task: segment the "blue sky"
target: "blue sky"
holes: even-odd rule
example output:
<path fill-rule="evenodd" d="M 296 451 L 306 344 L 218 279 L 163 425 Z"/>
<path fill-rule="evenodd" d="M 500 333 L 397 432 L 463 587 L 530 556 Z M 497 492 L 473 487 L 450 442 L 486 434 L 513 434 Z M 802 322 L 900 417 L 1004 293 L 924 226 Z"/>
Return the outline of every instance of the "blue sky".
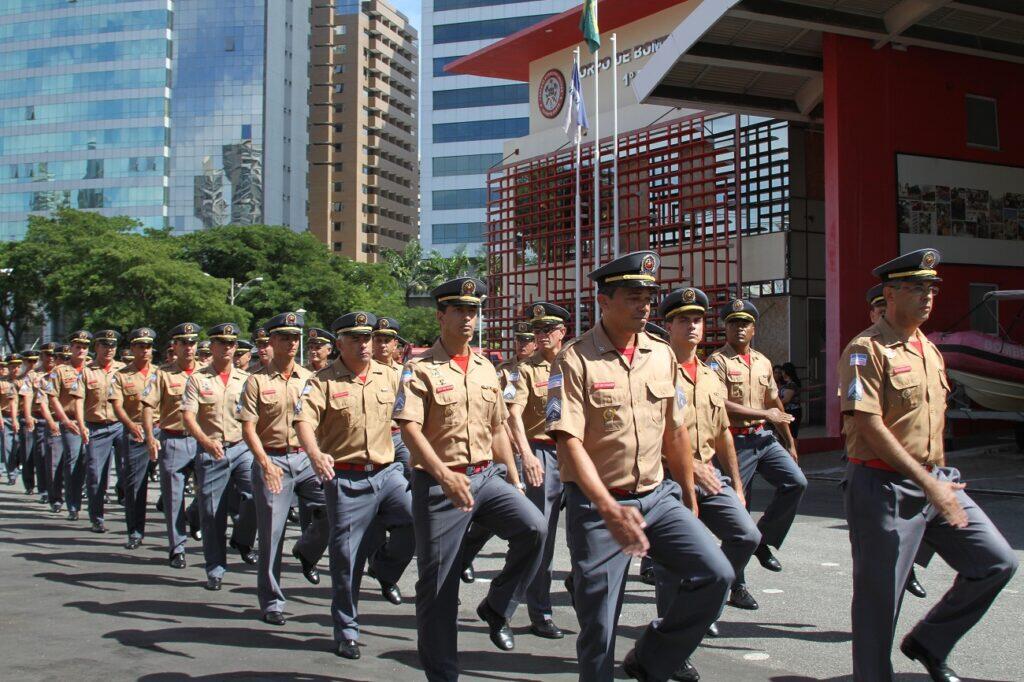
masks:
<path fill-rule="evenodd" d="M 421 0 L 389 0 L 390 4 L 407 16 L 410 19 L 413 26 L 418 32 L 422 32 L 421 11 Z"/>

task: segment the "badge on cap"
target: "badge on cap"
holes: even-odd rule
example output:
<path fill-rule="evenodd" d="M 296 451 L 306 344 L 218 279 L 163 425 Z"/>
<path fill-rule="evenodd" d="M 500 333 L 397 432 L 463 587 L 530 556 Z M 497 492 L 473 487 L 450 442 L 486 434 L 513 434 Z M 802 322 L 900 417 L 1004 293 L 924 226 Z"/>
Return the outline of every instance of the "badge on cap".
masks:
<path fill-rule="evenodd" d="M 533 313 L 534 317 L 543 317 L 545 310 L 543 306 L 538 304 L 533 307 Z"/>
<path fill-rule="evenodd" d="M 382 328 L 388 328 L 390 327 L 390 323 L 388 319 L 387 318 L 383 318 L 379 320 L 379 326 Z"/>
<path fill-rule="evenodd" d="M 297 324 L 296 323 L 297 319 L 295 314 L 293 313 L 288 313 L 286 316 L 286 324 L 291 325 Z"/>
<path fill-rule="evenodd" d="M 185 324 L 185 333 L 188 334 L 195 334 L 196 332 L 195 327 L 189 324 Z"/>
<path fill-rule="evenodd" d="M 743 311 L 744 305 L 742 300 L 736 299 L 732 304 L 732 309 L 737 312 Z"/>
<path fill-rule="evenodd" d="M 226 334 L 230 334 L 234 333 L 233 326 L 229 324 L 224 326 L 224 333 Z"/>
<path fill-rule="evenodd" d="M 922 268 L 931 269 L 935 264 L 936 260 L 936 256 L 934 252 L 929 250 L 923 254 L 921 264 Z"/>
<path fill-rule="evenodd" d="M 315 329 L 311 329 L 309 333 L 309 338 L 317 338 L 318 333 Z"/>
<path fill-rule="evenodd" d="M 655 259 L 653 255 L 648 255 L 644 257 L 641 266 L 643 274 L 652 274 L 655 269 L 656 263 Z"/>
<path fill-rule="evenodd" d="M 355 321 L 356 325 L 362 325 L 366 324 L 367 320 L 367 316 L 362 313 L 356 314 Z"/>
<path fill-rule="evenodd" d="M 474 281 L 472 279 L 468 279 L 463 283 L 462 288 L 462 293 L 465 295 L 471 295 L 475 293 L 476 286 Z"/>
<path fill-rule="evenodd" d="M 687 288 L 689 289 L 684 290 L 682 297 L 683 302 L 688 304 L 694 302 L 696 297 L 695 290 Z"/>

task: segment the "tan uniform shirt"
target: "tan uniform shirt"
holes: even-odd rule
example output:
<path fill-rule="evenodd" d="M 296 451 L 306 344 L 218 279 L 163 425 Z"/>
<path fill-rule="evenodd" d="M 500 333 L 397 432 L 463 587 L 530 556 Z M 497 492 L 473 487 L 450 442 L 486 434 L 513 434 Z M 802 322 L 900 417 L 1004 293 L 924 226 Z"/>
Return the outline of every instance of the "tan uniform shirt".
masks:
<path fill-rule="evenodd" d="M 290 376 L 286 379 L 284 375 L 270 367 L 250 375 L 247 380 L 242 395 L 239 419 L 244 422 L 255 422 L 257 436 L 265 449 L 280 451 L 299 449 L 299 441 L 292 424 L 296 414 L 296 407 L 307 381 L 312 375 L 309 370 L 296 364 Z"/>
<path fill-rule="evenodd" d="M 638 333 L 632 365 L 628 364 L 599 324 L 565 347 L 556 359 L 548 381 L 547 430 L 552 437 L 560 431 L 581 441 L 606 488 L 635 492 L 646 492 L 658 486 L 663 479 L 662 450 L 664 432 L 684 427 L 685 396 L 678 373 L 675 355 L 667 343 L 645 332 Z M 559 461 L 562 482 L 576 482 L 576 476 L 564 460 Z"/>
<path fill-rule="evenodd" d="M 143 397 L 154 391 L 158 373 L 156 367 L 150 366 L 145 374 L 137 370 L 133 365 L 122 368 L 115 374 L 112 384 L 111 399 L 120 401 L 125 412 L 131 421 L 142 425 Z"/>
<path fill-rule="evenodd" d="M 17 389 L 14 383 L 8 379 L 0 379 L 0 413 L 0 417 L 7 419 L 10 417 L 10 404 L 15 401 L 17 397 Z"/>
<path fill-rule="evenodd" d="M 881 416 L 884 424 L 909 454 L 923 464 L 940 465 L 944 463 L 943 433 L 949 385 L 942 356 L 936 347 L 918 330 L 915 337 L 922 342 L 923 355 L 902 339 L 884 318 L 852 339 L 839 360 L 839 382 L 842 410 L 845 414 L 860 412 Z M 847 454 L 853 458 L 870 460 L 879 458 L 859 435 L 852 419 L 843 419 Z"/>
<path fill-rule="evenodd" d="M 715 371 L 727 388 L 727 400 L 752 409 L 764 410 L 775 406 L 774 401 L 778 396 L 778 388 L 774 379 L 772 364 L 768 358 L 752 348 L 749 350 L 750 363 L 749 367 L 743 359 L 730 345 L 727 344 L 714 352 L 708 359 L 708 366 Z M 756 426 L 764 423 L 764 419 L 742 417 L 729 415 L 731 427 L 740 428 Z"/>
<path fill-rule="evenodd" d="M 314 428 L 320 449 L 339 463 L 386 465 L 394 462 L 394 446 L 391 437 L 391 417 L 398 389 L 399 375 L 390 366 L 371 361 L 364 384 L 339 358 L 328 367 L 321 370 L 311 379 L 296 410 L 295 420 L 308 423 Z"/>
<path fill-rule="evenodd" d="M 695 458 L 707 463 L 715 456 L 717 439 L 729 426 L 729 419 L 725 409 L 726 389 L 715 372 L 698 359 L 697 364 L 696 380 L 692 381 L 680 365 L 679 372 L 687 403 L 685 419 Z"/>
<path fill-rule="evenodd" d="M 195 371 L 186 383 L 180 409 L 184 412 L 194 412 L 200 430 L 212 440 L 232 444 L 242 439 L 242 427 L 238 417 L 241 411 L 241 395 L 249 374 L 232 366 L 229 367 L 229 377 L 226 385 L 211 364 Z"/>
<path fill-rule="evenodd" d="M 39 403 L 45 387 L 44 385 L 48 375 L 40 371 L 33 369 L 23 377 L 18 391 L 21 401 L 29 401 L 32 415 L 36 417 L 41 417 L 42 415 Z"/>
<path fill-rule="evenodd" d="M 84 398 L 84 383 L 82 379 L 82 374 L 85 368 L 84 362 L 77 371 L 72 365 L 57 365 L 50 374 L 45 390 L 46 394 L 57 398 L 69 419 L 75 419 L 73 410 L 74 402 L 78 399 Z"/>
<path fill-rule="evenodd" d="M 509 381 L 502 391 L 506 403 L 523 407 L 522 419 L 527 438 L 531 440 L 551 441 L 546 432 L 546 423 L 545 412 L 548 396 L 548 383 L 551 370 L 551 365 L 539 350 L 525 361 L 512 368 L 509 374 Z"/>
<path fill-rule="evenodd" d="M 502 428 L 508 413 L 501 396 L 498 377 L 493 365 L 478 354 L 471 352 L 465 374 L 456 364 L 439 341 L 420 357 L 408 363 L 402 373 L 399 393 L 394 410 L 394 418 L 400 422 L 406 421 L 422 424 L 424 436 L 432 445 L 438 457 L 449 467 L 469 465 L 492 461 L 492 435 Z M 414 467 L 423 468 L 414 453 L 411 460 Z"/>
<path fill-rule="evenodd" d="M 186 431 L 181 416 L 180 409 L 185 387 L 189 377 L 200 369 L 197 363 L 191 373 L 181 369 L 176 363 L 164 365 L 157 369 L 156 379 L 149 393 L 142 397 L 143 404 L 157 412 L 155 421 L 159 423 L 162 429 L 178 432 Z"/>
<path fill-rule="evenodd" d="M 106 369 L 95 362 L 86 366 L 82 374 L 82 382 L 84 386 L 84 420 L 88 423 L 108 423 L 117 420 L 109 400 L 112 394 L 112 383 L 116 372 L 125 367 L 124 363 L 117 361 L 112 361 Z"/>

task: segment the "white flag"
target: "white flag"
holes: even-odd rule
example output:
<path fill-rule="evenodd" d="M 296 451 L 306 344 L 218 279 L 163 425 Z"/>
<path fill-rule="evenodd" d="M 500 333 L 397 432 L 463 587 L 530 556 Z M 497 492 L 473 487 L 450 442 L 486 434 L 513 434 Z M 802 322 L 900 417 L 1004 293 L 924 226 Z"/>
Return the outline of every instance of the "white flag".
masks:
<path fill-rule="evenodd" d="M 584 131 L 589 129 L 589 124 L 585 108 L 585 104 L 583 99 L 579 68 L 577 60 L 574 57 L 573 67 L 567 99 L 566 115 L 564 125 L 564 129 L 567 135 L 572 128 L 575 118 L 575 124 L 583 129 Z"/>

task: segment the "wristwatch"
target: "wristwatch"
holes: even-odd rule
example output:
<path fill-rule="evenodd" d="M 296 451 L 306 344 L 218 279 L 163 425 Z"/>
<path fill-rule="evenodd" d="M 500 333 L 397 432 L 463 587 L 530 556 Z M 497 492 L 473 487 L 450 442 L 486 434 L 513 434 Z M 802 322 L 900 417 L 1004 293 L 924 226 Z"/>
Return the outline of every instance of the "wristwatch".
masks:
<path fill-rule="evenodd" d="M 516 486 L 519 490 L 524 491 L 526 490 L 526 484 L 521 481 L 517 482 Z"/>

